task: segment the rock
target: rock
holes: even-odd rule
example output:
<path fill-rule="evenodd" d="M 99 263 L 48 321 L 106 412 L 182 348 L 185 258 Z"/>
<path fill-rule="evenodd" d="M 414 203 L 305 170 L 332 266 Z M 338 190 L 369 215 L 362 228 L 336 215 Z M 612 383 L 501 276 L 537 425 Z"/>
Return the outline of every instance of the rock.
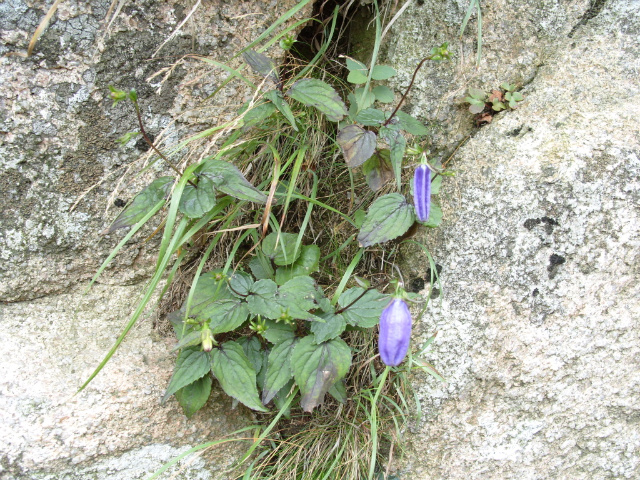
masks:
<path fill-rule="evenodd" d="M 449 164 L 456 176 L 443 182 L 440 198 L 445 216 L 441 228 L 428 233 L 424 241 L 441 268 L 442 294 L 432 303 L 414 331 L 414 346 L 438 330 L 438 338 L 425 356 L 448 380 L 445 384 L 418 375 L 413 379 L 425 415 L 408 436 L 411 446 L 400 474 L 402 479 L 607 478 L 638 478 L 640 474 L 640 370 L 637 363 L 640 356 L 640 144 L 640 88 L 637 81 L 640 52 L 640 9 L 637 2 L 620 0 L 605 2 L 490 2 L 485 12 L 483 61 L 476 72 L 470 47 L 448 67 L 433 65 L 421 78 L 420 89 L 411 95 L 411 111 L 441 126 L 433 150 L 444 157 L 451 154 L 459 138 L 471 135 Z M 391 64 L 406 74 L 432 46 L 454 34 L 466 8 L 456 2 L 427 2 L 411 7 L 398 23 L 390 51 Z M 467 86 L 491 88 L 505 81 L 524 85 L 525 100 L 517 109 L 496 115 L 491 124 L 475 130 L 471 114 L 453 101 Z M 404 267 L 416 277 L 425 277 L 414 258 Z"/>

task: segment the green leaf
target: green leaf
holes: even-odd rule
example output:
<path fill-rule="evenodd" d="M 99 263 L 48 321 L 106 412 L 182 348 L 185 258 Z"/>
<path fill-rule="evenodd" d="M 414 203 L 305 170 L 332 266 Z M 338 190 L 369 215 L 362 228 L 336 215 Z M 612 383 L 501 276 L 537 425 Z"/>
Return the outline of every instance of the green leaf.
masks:
<path fill-rule="evenodd" d="M 269 259 L 265 255 L 260 252 L 257 252 L 256 256 L 249 261 L 249 266 L 252 272 L 256 279 L 274 279 L 274 272 Z"/>
<path fill-rule="evenodd" d="M 357 227 L 358 228 L 362 228 L 361 227 L 364 222 L 366 218 L 366 213 L 363 209 L 359 209 L 354 212 L 353 218 L 354 222 Z"/>
<path fill-rule="evenodd" d="M 248 50 L 242 53 L 245 60 L 254 71 L 264 77 L 269 77 L 276 83 L 278 79 L 278 74 L 274 61 L 263 54 L 250 50 Z"/>
<path fill-rule="evenodd" d="M 372 71 L 372 80 L 386 80 L 396 75 L 397 71 L 393 68 L 389 66 L 383 65 L 375 65 Z"/>
<path fill-rule="evenodd" d="M 237 167 L 230 163 L 212 158 L 208 158 L 203 163 L 200 174 L 209 177 L 217 189 L 235 198 L 263 204 L 266 203 L 267 196 L 249 183 Z"/>
<path fill-rule="evenodd" d="M 209 326 L 213 334 L 225 333 L 236 329 L 244 323 L 249 315 L 249 308 L 245 302 L 236 298 L 228 299 L 219 300 L 213 303 L 207 308 L 205 317 L 210 319 Z"/>
<path fill-rule="evenodd" d="M 349 72 L 347 79 L 348 82 L 355 84 L 364 84 L 367 82 L 368 78 L 367 74 L 363 74 L 360 70 L 354 70 Z"/>
<path fill-rule="evenodd" d="M 197 346 L 201 344 L 201 338 L 202 334 L 200 330 L 191 330 L 181 338 L 177 344 L 172 348 L 172 352 L 173 351 L 188 347 Z"/>
<path fill-rule="evenodd" d="M 355 121 L 362 125 L 367 126 L 379 126 L 386 121 L 386 114 L 380 110 L 373 108 L 366 108 L 355 115 Z"/>
<path fill-rule="evenodd" d="M 263 366 L 263 354 L 262 345 L 260 341 L 257 337 L 254 336 L 250 337 L 242 337 L 236 342 L 241 345 L 245 354 L 250 361 L 253 366 L 254 370 L 259 373 Z"/>
<path fill-rule="evenodd" d="M 247 298 L 247 304 L 250 312 L 255 315 L 261 315 L 266 318 L 275 319 L 279 318 L 282 312 L 282 307 L 276 300 L 277 284 L 269 279 L 262 279 L 254 283 L 251 288 L 249 296 Z"/>
<path fill-rule="evenodd" d="M 258 394 L 256 383 L 256 373 L 250 361 L 245 354 L 241 345 L 232 341 L 223 344 L 211 352 L 212 359 L 211 363 L 214 376 L 218 379 L 222 388 L 226 393 L 251 409 L 264 412 L 268 411 L 261 403 Z"/>
<path fill-rule="evenodd" d="M 377 199 L 371 204 L 364 222 L 358 236 L 358 241 L 362 247 L 367 247 L 379 243 L 384 243 L 404 234 L 411 226 L 415 220 L 415 214 L 412 206 L 407 203 L 405 197 L 398 193 L 383 195 Z"/>
<path fill-rule="evenodd" d="M 312 322 L 310 330 L 314 335 L 314 340 L 317 345 L 325 341 L 338 337 L 346 328 L 346 323 L 344 317 L 340 314 L 323 313 L 319 315 L 326 323 L 316 322 Z"/>
<path fill-rule="evenodd" d="M 484 101 L 486 98 L 486 93 L 482 90 L 474 88 L 469 88 L 468 92 L 471 98 L 485 102 Z"/>
<path fill-rule="evenodd" d="M 366 291 L 360 287 L 354 287 L 344 292 L 340 297 L 338 301 L 339 306 L 344 309 L 341 314 L 347 323 L 353 326 L 363 328 L 371 328 L 378 324 L 383 310 L 389 304 L 389 296 L 381 293 L 374 289 Z"/>
<path fill-rule="evenodd" d="M 347 392 L 343 381 L 342 380 L 335 383 L 328 391 L 331 396 L 339 402 L 345 404 L 348 399 Z"/>
<path fill-rule="evenodd" d="M 442 211 L 440 205 L 433 201 L 432 200 L 430 212 L 428 220 L 424 225 L 428 227 L 434 228 L 439 226 L 442 220 Z"/>
<path fill-rule="evenodd" d="M 377 101 L 384 103 L 390 103 L 394 101 L 395 97 L 394 93 L 389 87 L 381 85 L 382 86 L 377 86 L 373 88 L 372 92 L 375 96 Z"/>
<path fill-rule="evenodd" d="M 396 114 L 396 118 L 398 119 L 398 123 L 396 125 L 401 129 L 413 135 L 419 136 L 428 134 L 429 130 L 421 122 L 410 115 L 398 110 Z"/>
<path fill-rule="evenodd" d="M 314 107 L 326 115 L 329 120 L 336 122 L 340 121 L 347 113 L 346 107 L 339 95 L 331 86 L 322 81 L 315 79 L 303 79 L 298 81 L 288 90 L 287 95 L 305 105 Z"/>
<path fill-rule="evenodd" d="M 212 383 L 212 378 L 208 375 L 206 375 L 201 378 L 177 391 L 175 395 L 185 414 L 189 418 L 192 416 L 205 405 L 210 395 Z"/>
<path fill-rule="evenodd" d="M 243 129 L 246 130 L 253 126 L 260 125 L 276 111 L 276 106 L 271 102 L 262 102 L 255 105 L 248 111 L 244 115 L 242 119 L 243 125 Z M 243 113 L 249 105 L 242 107 L 239 113 Z"/>
<path fill-rule="evenodd" d="M 362 165 L 362 170 L 366 181 L 370 188 L 375 192 L 382 188 L 386 183 L 394 178 L 393 172 L 389 158 L 390 153 L 388 149 L 385 149 L 377 152 L 368 160 Z"/>
<path fill-rule="evenodd" d="M 406 144 L 406 140 L 399 131 L 386 127 L 382 127 L 379 132 L 381 137 L 389 144 L 390 150 L 390 161 L 396 179 L 398 191 L 401 189 L 402 181 L 402 165 Z"/>
<path fill-rule="evenodd" d="M 210 359 L 208 353 L 194 348 L 188 348 L 181 351 L 177 359 L 173 375 L 170 381 L 162 401 L 163 403 L 173 394 L 185 386 L 190 384 L 207 374 L 210 370 Z"/>
<path fill-rule="evenodd" d="M 267 99 L 271 100 L 276 107 L 285 117 L 294 129 L 295 131 L 299 131 L 292 111 L 288 104 L 284 99 L 281 92 L 277 90 L 273 90 L 268 92 L 264 95 Z"/>
<path fill-rule="evenodd" d="M 278 289 L 278 301 L 283 307 L 298 310 L 308 311 L 317 307 L 316 302 L 317 289 L 314 279 L 308 276 L 297 276 L 288 281 Z"/>
<path fill-rule="evenodd" d="M 360 110 L 365 109 L 369 107 L 373 104 L 375 100 L 375 96 L 371 90 L 367 90 L 366 93 L 363 86 L 359 88 L 355 89 L 354 94 L 357 100 L 358 104 L 358 109 Z M 364 92 L 364 100 L 362 96 Z"/>
<path fill-rule="evenodd" d="M 375 150 L 376 146 L 376 136 L 374 132 L 368 131 L 357 125 L 348 125 L 338 132 L 337 138 L 337 142 L 342 149 L 347 165 L 351 168 L 359 166 L 371 157 Z"/>
<path fill-rule="evenodd" d="M 349 71 L 358 71 L 363 74 L 366 75 L 368 74 L 368 70 L 365 64 L 359 61 L 349 57 L 346 57 L 346 66 Z"/>
<path fill-rule="evenodd" d="M 229 277 L 229 286 L 232 294 L 237 297 L 243 299 L 249 294 L 250 289 L 254 282 L 253 278 L 247 273 L 241 271 L 237 271 Z"/>
<path fill-rule="evenodd" d="M 182 309 L 172 312 L 166 316 L 172 325 L 175 334 L 179 342 L 188 336 L 196 333 L 199 340 L 201 334 L 200 329 L 196 329 L 194 324 L 185 324 L 183 320 L 184 318 L 184 313 Z M 183 347 L 177 347 L 172 350 L 178 349 Z M 191 340 L 195 337 L 191 336 Z M 197 345 L 195 344 L 189 345 L 190 346 Z"/>
<path fill-rule="evenodd" d="M 265 383 L 262 394 L 262 401 L 265 405 L 270 402 L 279 390 L 283 388 L 293 375 L 293 373 L 290 362 L 291 353 L 297 344 L 298 340 L 294 337 L 285 340 L 274 346 L 269 355 L 267 366 L 267 371 L 265 379 Z"/>
<path fill-rule="evenodd" d="M 262 336 L 266 339 L 273 344 L 278 344 L 284 341 L 295 337 L 295 327 L 291 325 L 282 322 L 278 322 L 267 320 L 265 322 L 267 329 Z"/>
<path fill-rule="evenodd" d="M 292 265 L 280 267 L 276 269 L 275 280 L 278 285 L 282 285 L 291 279 L 298 276 L 306 276 L 319 270 L 320 248 L 315 245 L 301 246 L 301 252 L 299 257 Z"/>
<path fill-rule="evenodd" d="M 133 200 L 118 216 L 108 229 L 108 233 L 112 232 L 118 229 L 134 225 L 149 213 L 157 203 L 168 195 L 175 178 L 166 176 L 157 179 L 139 193 Z"/>
<path fill-rule="evenodd" d="M 443 178 L 442 175 L 438 175 L 434 177 L 436 178 L 432 178 L 431 183 L 431 195 L 438 195 L 440 190 Z"/>
<path fill-rule="evenodd" d="M 225 278 L 217 279 L 217 276 L 221 275 L 220 269 L 202 274 L 199 278 L 193 295 L 189 312 L 189 316 L 196 317 L 210 318 L 211 314 L 210 308 L 214 310 L 219 307 L 214 306 L 217 301 L 224 299 L 232 299 L 233 297 L 227 286 Z M 182 313 L 186 307 L 186 301 L 181 309 Z"/>
<path fill-rule="evenodd" d="M 266 236 L 262 242 L 262 252 L 268 257 L 272 259 L 275 264 L 280 266 L 293 264 L 300 256 L 301 250 L 295 251 L 295 248 L 297 240 L 297 235 L 289 233 L 280 233 L 280 235 L 274 232 Z"/>
<path fill-rule="evenodd" d="M 180 198 L 179 210 L 190 218 L 200 218 L 214 207 L 216 203 L 216 193 L 213 182 L 203 175 L 198 182 L 197 189 L 191 185 L 186 185 Z"/>
<path fill-rule="evenodd" d="M 469 97 L 467 97 L 464 99 L 470 103 L 469 111 L 472 113 L 476 114 L 480 113 L 484 110 L 485 106 L 485 105 L 484 101 L 476 100 Z"/>
<path fill-rule="evenodd" d="M 325 394 L 335 383 L 346 375 L 351 365 L 351 351 L 348 345 L 341 339 L 335 339 L 316 345 L 313 336 L 306 336 L 298 342 L 291 355 L 291 364 L 293 368 L 294 377 L 302 395 L 301 404 L 304 411 L 310 412 L 323 401 Z"/>

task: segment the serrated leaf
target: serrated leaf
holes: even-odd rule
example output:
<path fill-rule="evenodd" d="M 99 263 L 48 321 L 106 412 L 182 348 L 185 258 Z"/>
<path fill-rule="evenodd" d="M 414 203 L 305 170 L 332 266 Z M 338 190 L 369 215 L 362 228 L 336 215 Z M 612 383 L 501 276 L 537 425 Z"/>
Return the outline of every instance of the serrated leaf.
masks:
<path fill-rule="evenodd" d="M 376 96 L 376 100 L 382 103 L 390 103 L 394 101 L 395 97 L 394 92 L 390 88 L 386 86 L 381 85 L 373 88 L 372 93 Z"/>
<path fill-rule="evenodd" d="M 375 100 L 375 96 L 371 90 L 365 91 L 364 86 L 359 88 L 355 89 L 354 94 L 357 101 L 359 110 L 365 109 L 369 107 L 373 104 Z M 362 97 L 364 92 L 364 98 Z"/>
<path fill-rule="evenodd" d="M 395 116 L 398 120 L 397 126 L 401 129 L 413 135 L 419 136 L 428 134 L 430 132 L 427 128 L 423 123 L 416 119 L 412 116 L 401 111 L 398 111 Z"/>
<path fill-rule="evenodd" d="M 260 341 L 257 337 L 253 336 L 251 337 L 243 337 L 237 340 L 237 343 L 241 345 L 245 354 L 250 361 L 254 368 L 255 372 L 259 373 L 263 366 L 263 354 L 262 345 Z"/>
<path fill-rule="evenodd" d="M 399 131 L 386 127 L 382 127 L 379 132 L 381 137 L 389 144 L 390 150 L 390 161 L 396 180 L 398 190 L 401 190 L 402 178 L 402 165 L 406 144 L 406 140 Z"/>
<path fill-rule="evenodd" d="M 360 70 L 354 70 L 349 72 L 347 79 L 348 82 L 355 84 L 362 84 L 366 83 L 368 79 L 367 74 L 363 74 Z"/>
<path fill-rule="evenodd" d="M 275 274 L 275 280 L 278 285 L 282 285 L 293 278 L 299 276 L 307 276 L 318 271 L 319 267 L 320 251 L 319 247 L 315 245 L 301 246 L 300 257 L 291 265 L 277 268 Z"/>
<path fill-rule="evenodd" d="M 198 279 L 191 303 L 189 312 L 189 316 L 196 317 L 210 318 L 210 313 L 209 309 L 218 301 L 224 299 L 232 299 L 233 296 L 229 290 L 224 279 L 217 279 L 217 276 L 220 275 L 220 270 L 203 273 Z M 180 311 L 184 312 L 186 307 L 186 300 Z"/>
<path fill-rule="evenodd" d="M 209 326 L 213 334 L 225 333 L 236 329 L 244 323 L 249 315 L 249 308 L 245 302 L 237 298 L 220 300 L 213 303 L 206 309 L 206 315 L 201 315 L 202 317 L 210 319 Z"/>
<path fill-rule="evenodd" d="M 337 142 L 342 149 L 346 163 L 351 168 L 357 167 L 369 159 L 374 152 L 376 147 L 376 136 L 374 132 L 368 131 L 357 125 L 348 125 L 338 132 L 337 138 Z"/>
<path fill-rule="evenodd" d="M 218 380 L 223 390 L 229 395 L 251 409 L 264 412 L 268 411 L 261 403 L 258 394 L 256 383 L 256 373 L 250 361 L 245 354 L 241 345 L 232 341 L 230 341 L 211 351 L 211 367 L 214 375 Z"/>
<path fill-rule="evenodd" d="M 366 219 L 366 212 L 362 209 L 358 209 L 353 215 L 353 219 L 355 224 L 357 228 L 361 228 L 362 224 L 363 224 L 365 219 Z"/>
<path fill-rule="evenodd" d="M 201 378 L 177 391 L 175 395 L 185 414 L 189 418 L 192 416 L 205 405 L 210 395 L 212 383 L 211 375 L 206 375 Z"/>
<path fill-rule="evenodd" d="M 263 54 L 250 50 L 248 50 L 242 53 L 245 60 L 254 71 L 264 77 L 269 77 L 276 83 L 278 79 L 277 69 L 273 60 Z"/>
<path fill-rule="evenodd" d="M 396 75 L 397 71 L 393 68 L 389 66 L 383 65 L 375 65 L 372 71 L 372 80 L 386 80 Z"/>
<path fill-rule="evenodd" d="M 367 108 L 357 113 L 355 117 L 355 121 L 362 125 L 367 126 L 379 126 L 386 121 L 386 114 L 380 110 L 373 108 Z"/>
<path fill-rule="evenodd" d="M 267 330 L 261 335 L 266 339 L 273 344 L 277 344 L 281 343 L 286 340 L 295 337 L 295 327 L 291 325 L 281 322 L 277 322 L 270 320 L 266 320 L 265 323 Z"/>
<path fill-rule="evenodd" d="M 232 294 L 237 297 L 243 299 L 249 294 L 249 291 L 254 282 L 253 278 L 247 273 L 241 271 L 237 271 L 229 277 L 229 286 Z"/>
<path fill-rule="evenodd" d="M 258 252 L 256 256 L 249 261 L 249 266 L 253 274 L 257 280 L 264 279 L 274 279 L 274 272 L 269 259 L 265 255 L 260 252 Z"/>
<path fill-rule="evenodd" d="M 303 79 L 294 83 L 287 93 L 288 96 L 308 106 L 313 106 L 321 112 L 325 114 L 328 119 L 335 122 L 341 121 L 347 113 L 346 107 L 339 95 L 331 86 L 322 81 L 315 79 Z"/>
<path fill-rule="evenodd" d="M 200 170 L 200 174 L 209 178 L 214 184 L 217 189 L 235 198 L 263 204 L 266 203 L 267 198 L 266 195 L 251 185 L 237 167 L 230 163 L 212 158 L 204 160 L 203 166 Z"/>
<path fill-rule="evenodd" d="M 440 206 L 436 202 L 432 201 L 428 221 L 424 225 L 428 227 L 434 228 L 439 226 L 442 220 L 443 213 Z"/>
<path fill-rule="evenodd" d="M 159 201 L 165 198 L 168 194 L 174 181 L 174 177 L 162 177 L 155 180 L 138 194 L 128 206 L 122 211 L 108 229 L 108 233 L 112 232 L 118 229 L 134 225 L 147 215 Z"/>
<path fill-rule="evenodd" d="M 318 315 L 325 321 L 325 323 L 317 322 L 312 322 L 310 330 L 314 335 L 314 340 L 316 344 L 318 344 L 337 337 L 344 332 L 346 325 L 345 320 L 341 314 L 322 313 Z"/>
<path fill-rule="evenodd" d="M 363 328 L 371 328 L 379 323 L 380 317 L 383 310 L 389 303 L 389 296 L 381 293 L 374 289 L 366 291 L 360 287 L 355 287 L 345 291 L 340 297 L 337 304 L 344 310 L 341 313 L 347 323 L 353 326 Z"/>
<path fill-rule="evenodd" d="M 388 149 L 384 149 L 375 153 L 373 156 L 362 165 L 362 170 L 368 185 L 374 192 L 382 188 L 386 183 L 394 178 L 393 172 L 389 158 L 390 153 Z"/>
<path fill-rule="evenodd" d="M 297 240 L 297 235 L 289 233 L 282 233 L 278 234 L 274 232 L 266 236 L 262 242 L 262 252 L 268 257 L 272 259 L 275 264 L 281 266 L 293 264 L 300 256 L 301 250 L 295 251 L 295 247 Z"/>
<path fill-rule="evenodd" d="M 271 100 L 276 107 L 285 117 L 294 129 L 295 131 L 299 131 L 292 111 L 288 104 L 284 99 L 281 92 L 276 90 L 272 90 L 265 94 L 265 98 Z"/>
<path fill-rule="evenodd" d="M 299 387 L 302 397 L 300 403 L 304 411 L 310 412 L 323 401 L 325 394 L 335 383 L 346 375 L 351 365 L 351 351 L 348 345 L 341 339 L 335 339 L 315 345 L 313 336 L 306 336 L 300 340 L 292 352 L 291 359 L 295 380 Z"/>
<path fill-rule="evenodd" d="M 192 383 L 207 374 L 210 370 L 210 358 L 208 353 L 195 348 L 188 348 L 181 351 L 176 361 L 175 369 L 164 396 L 161 402 L 164 402 L 173 394 L 183 387 Z"/>
<path fill-rule="evenodd" d="M 276 299 L 277 286 L 276 283 L 269 279 L 262 279 L 254 283 L 251 288 L 247 300 L 247 304 L 250 312 L 255 315 L 261 315 L 266 318 L 273 319 L 279 318 L 282 313 L 282 308 Z"/>
<path fill-rule="evenodd" d="M 323 320 L 314 314 L 310 313 L 310 310 L 314 310 L 318 308 L 317 300 L 322 295 L 317 289 L 314 281 L 311 277 L 305 276 L 297 276 L 288 281 L 278 289 L 277 301 L 281 306 L 283 311 L 288 313 L 292 318 L 315 322 L 318 321 L 322 322 Z"/>
<path fill-rule="evenodd" d="M 380 197 L 371 204 L 364 222 L 358 236 L 358 241 L 361 247 L 367 247 L 379 243 L 384 243 L 404 234 L 411 226 L 415 220 L 415 214 L 412 206 L 407 203 L 405 197 L 397 192 Z"/>
<path fill-rule="evenodd" d="M 292 337 L 274 346 L 269 355 L 265 380 L 262 396 L 262 401 L 265 405 L 270 402 L 280 389 L 282 389 L 292 377 L 293 373 L 290 362 L 291 353 L 297 344 L 299 339 Z"/>
<path fill-rule="evenodd" d="M 185 185 L 179 204 L 179 209 L 182 213 L 191 218 L 199 218 L 211 210 L 216 204 L 216 193 L 213 182 L 208 178 L 203 176 L 198 180 L 197 188 L 190 185 Z"/>

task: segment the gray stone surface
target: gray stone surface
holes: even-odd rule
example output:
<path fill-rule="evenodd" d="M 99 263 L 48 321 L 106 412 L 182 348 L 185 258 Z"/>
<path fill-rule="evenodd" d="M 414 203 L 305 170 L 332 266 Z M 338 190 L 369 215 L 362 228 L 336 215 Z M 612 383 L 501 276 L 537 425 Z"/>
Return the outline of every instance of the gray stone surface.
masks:
<path fill-rule="evenodd" d="M 400 478 L 417 479 L 595 479 L 640 477 L 640 127 L 640 3 L 622 0 L 605 2 L 598 14 L 584 21 L 589 6 L 584 2 L 489 2 L 485 11 L 485 48 L 481 68 L 475 71 L 469 47 L 441 74 L 435 66 L 421 78 L 422 89 L 412 95 L 413 109 L 442 126 L 441 135 L 474 135 L 457 153 L 450 166 L 458 174 L 442 186 L 443 225 L 424 239 L 442 270 L 443 293 L 415 325 L 415 344 L 436 330 L 440 332 L 434 347 L 426 357 L 448 378 L 445 385 L 416 376 L 415 384 L 426 416 L 408 436 L 412 445 Z M 473 87 L 494 87 L 503 81 L 524 82 L 525 101 L 518 109 L 497 115 L 491 124 L 475 132 L 471 115 L 454 101 L 463 78 Z M 429 6 L 452 12 L 450 34 L 462 17 L 464 8 L 455 9 L 455 2 L 446 2 L 440 7 L 425 2 L 423 16 L 410 10 L 395 30 L 398 36 L 392 61 L 406 73 L 412 70 L 411 58 L 403 55 L 421 47 L 416 59 L 440 40 L 441 16 L 427 25 Z M 433 148 L 446 159 L 457 142 L 444 139 Z M 421 33 L 407 27 L 422 24 L 426 26 Z"/>

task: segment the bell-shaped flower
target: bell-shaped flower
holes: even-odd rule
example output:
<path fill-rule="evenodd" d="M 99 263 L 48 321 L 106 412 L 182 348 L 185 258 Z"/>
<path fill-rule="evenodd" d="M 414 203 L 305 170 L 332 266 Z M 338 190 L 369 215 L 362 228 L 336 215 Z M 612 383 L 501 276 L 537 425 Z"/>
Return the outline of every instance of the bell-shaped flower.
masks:
<path fill-rule="evenodd" d="M 389 366 L 396 366 L 400 364 L 405 357 L 408 350 L 410 340 L 412 324 L 411 314 L 407 305 L 401 298 L 393 298 L 389 305 L 383 311 L 380 319 L 379 340 L 378 346 L 381 358 L 384 363 Z"/>
<path fill-rule="evenodd" d="M 421 222 L 427 222 L 430 214 L 431 192 L 431 179 L 430 170 L 427 165 L 422 164 L 416 168 L 414 175 L 414 183 L 413 187 L 414 205 L 417 218 Z"/>

